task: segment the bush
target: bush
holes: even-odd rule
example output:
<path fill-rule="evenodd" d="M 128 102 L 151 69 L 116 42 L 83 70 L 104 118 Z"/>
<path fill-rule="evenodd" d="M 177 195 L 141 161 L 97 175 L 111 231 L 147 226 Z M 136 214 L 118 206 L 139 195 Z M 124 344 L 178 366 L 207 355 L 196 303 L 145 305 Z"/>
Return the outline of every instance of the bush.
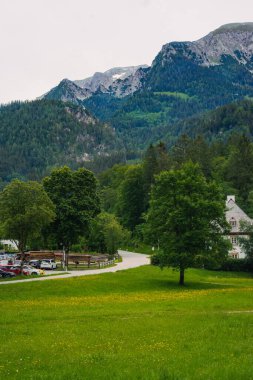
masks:
<path fill-rule="evenodd" d="M 151 257 L 151 265 L 158 266 L 162 265 L 161 264 L 161 256 L 158 254 L 153 254 Z"/>
<path fill-rule="evenodd" d="M 238 259 L 228 258 L 221 266 L 218 270 L 227 271 L 248 272 L 253 272 L 253 263 L 252 261 L 245 258 L 246 259 Z"/>
<path fill-rule="evenodd" d="M 253 272 L 253 261 L 250 260 L 245 258 L 246 259 L 239 259 L 227 258 L 222 264 L 218 264 L 213 262 L 205 263 L 204 268 L 208 270 L 219 271 L 225 271 L 246 272 Z M 151 265 L 158 266 L 163 266 L 163 256 L 160 254 L 155 253 L 151 257 Z M 203 266 L 197 265 L 193 266 L 196 268 L 203 268 Z"/>

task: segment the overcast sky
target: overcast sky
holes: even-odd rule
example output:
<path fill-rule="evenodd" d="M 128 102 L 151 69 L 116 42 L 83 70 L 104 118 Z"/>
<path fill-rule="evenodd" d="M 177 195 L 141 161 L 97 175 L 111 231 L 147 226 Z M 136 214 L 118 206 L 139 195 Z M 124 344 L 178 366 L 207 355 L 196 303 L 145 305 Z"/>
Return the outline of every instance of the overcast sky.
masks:
<path fill-rule="evenodd" d="M 75 79 L 83 79 L 98 71 L 104 71 L 112 67 L 145 64 L 150 64 L 164 43 L 177 40 L 196 40 L 225 23 L 253 21 L 253 4 L 252 0 L 136 0 L 0 0 L 0 36 L 1 40 L 0 71 L 0 103 L 4 103 L 14 100 L 32 99 L 46 92 L 64 78 Z"/>

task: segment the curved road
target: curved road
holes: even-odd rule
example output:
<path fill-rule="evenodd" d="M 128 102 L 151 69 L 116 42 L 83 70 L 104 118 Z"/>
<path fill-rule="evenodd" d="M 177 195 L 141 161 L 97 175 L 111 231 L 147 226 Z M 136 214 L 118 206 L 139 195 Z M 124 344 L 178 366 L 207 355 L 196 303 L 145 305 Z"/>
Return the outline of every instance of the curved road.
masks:
<path fill-rule="evenodd" d="M 134 268 L 145 265 L 149 265 L 150 261 L 149 257 L 144 254 L 142 254 L 119 250 L 119 253 L 122 257 L 123 261 L 115 266 L 108 268 L 100 269 L 96 269 L 81 271 L 70 271 L 66 274 L 50 275 L 50 276 L 34 278 L 30 279 L 22 280 L 16 280 L 12 281 L 0 282 L 0 285 L 14 284 L 18 283 L 29 282 L 41 281 L 59 279 L 64 278 L 77 277 L 82 276 L 99 274 L 118 271 L 127 269 Z"/>

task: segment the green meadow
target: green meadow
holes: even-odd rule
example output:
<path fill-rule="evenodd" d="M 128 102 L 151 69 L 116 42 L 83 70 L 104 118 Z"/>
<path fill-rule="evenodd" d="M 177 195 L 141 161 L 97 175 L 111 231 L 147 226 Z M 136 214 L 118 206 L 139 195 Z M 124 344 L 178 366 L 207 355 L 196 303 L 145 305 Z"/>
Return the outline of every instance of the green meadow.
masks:
<path fill-rule="evenodd" d="M 147 266 L 131 270 L 69 279 L 60 279 L 31 283 L 0 285 L 1 314 L 0 379 L 88 379 L 137 379 L 160 380 L 173 379 L 188 380 L 209 379 L 244 380 L 253 379 L 253 278 L 246 274 L 212 272 L 201 270 L 187 270 L 186 275 L 186 287 L 180 288 L 177 284 L 179 274 L 168 269 L 162 271 L 155 267 Z"/>

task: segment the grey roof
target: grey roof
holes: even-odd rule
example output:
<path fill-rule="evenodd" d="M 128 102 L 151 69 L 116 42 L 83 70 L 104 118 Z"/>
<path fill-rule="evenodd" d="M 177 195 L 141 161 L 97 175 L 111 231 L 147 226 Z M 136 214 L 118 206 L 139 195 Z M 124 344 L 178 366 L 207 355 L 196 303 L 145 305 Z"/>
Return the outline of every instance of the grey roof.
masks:
<path fill-rule="evenodd" d="M 229 224 L 232 220 L 236 221 L 236 226 L 230 226 L 232 227 L 231 230 L 232 233 L 240 232 L 240 221 L 243 221 L 241 220 L 248 222 L 252 224 L 253 222 L 253 220 L 238 206 L 233 198 L 228 198 L 227 202 L 226 203 L 227 210 L 226 213 L 226 219 Z"/>

